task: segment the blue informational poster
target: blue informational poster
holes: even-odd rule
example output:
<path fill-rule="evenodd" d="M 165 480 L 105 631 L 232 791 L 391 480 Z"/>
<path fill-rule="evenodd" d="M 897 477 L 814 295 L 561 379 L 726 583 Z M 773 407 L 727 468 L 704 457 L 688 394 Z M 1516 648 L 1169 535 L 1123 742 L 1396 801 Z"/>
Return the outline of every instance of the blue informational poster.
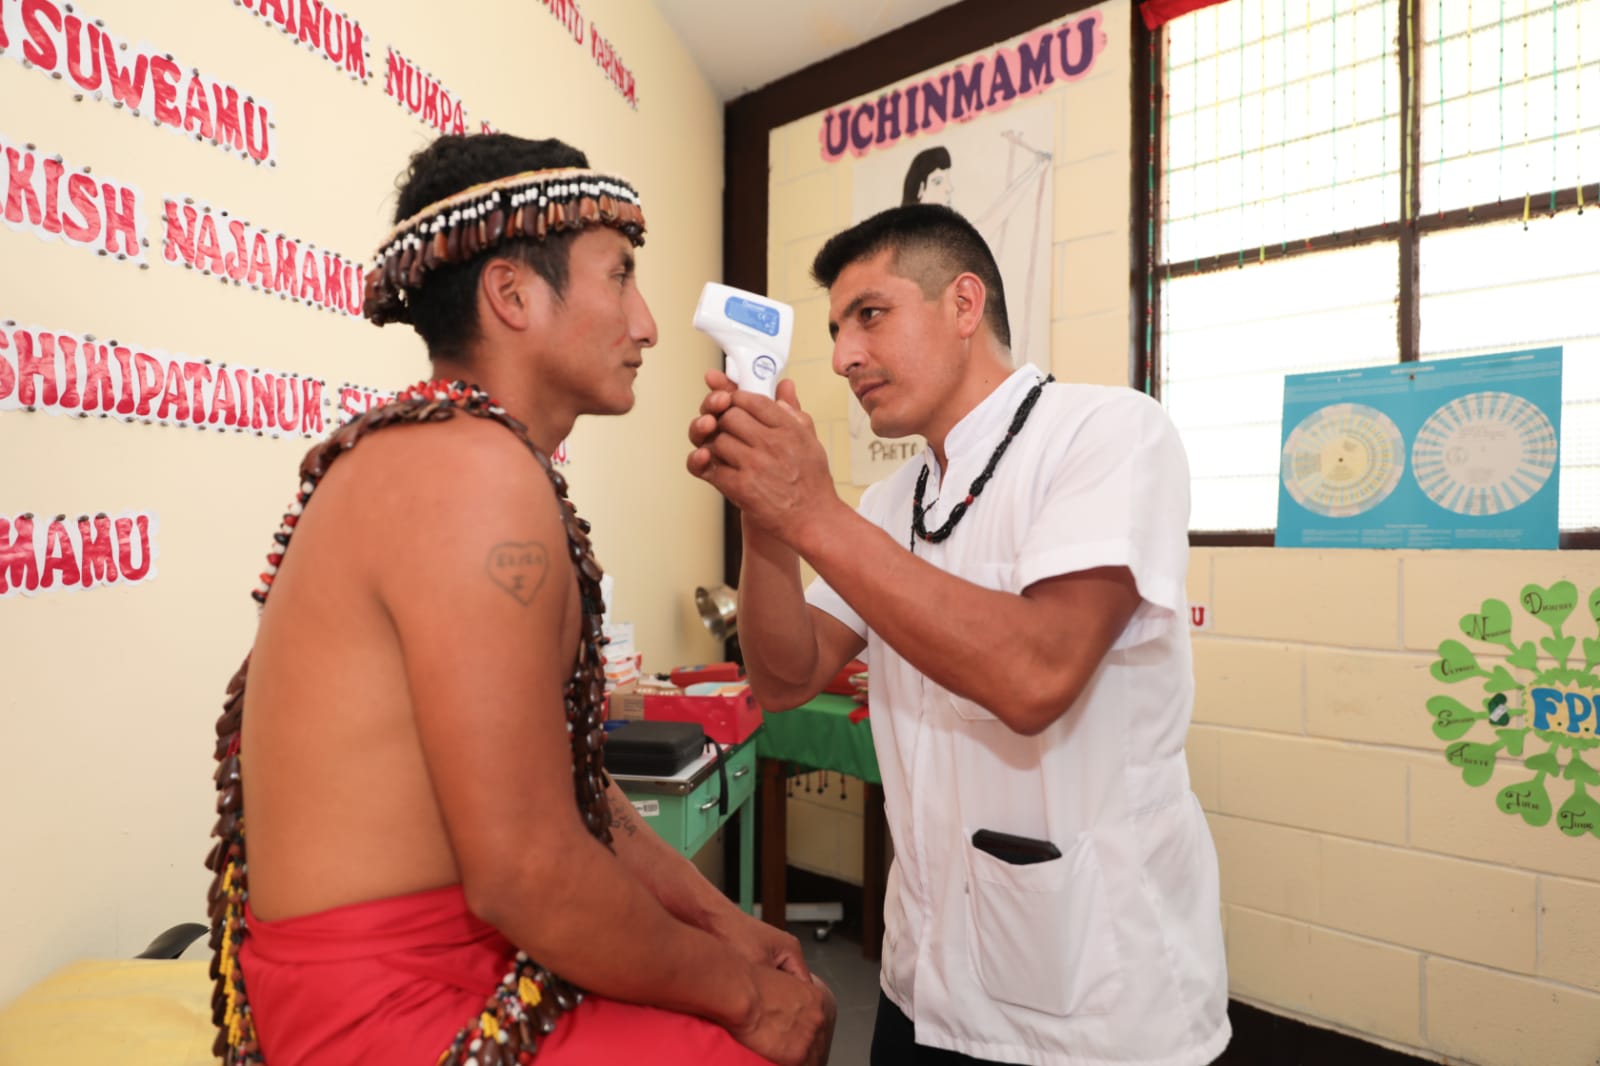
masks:
<path fill-rule="evenodd" d="M 1555 549 L 1559 538 L 1559 449 L 1561 409 L 1562 349 L 1558 347 L 1286 377 L 1276 545 L 1286 547 Z"/>

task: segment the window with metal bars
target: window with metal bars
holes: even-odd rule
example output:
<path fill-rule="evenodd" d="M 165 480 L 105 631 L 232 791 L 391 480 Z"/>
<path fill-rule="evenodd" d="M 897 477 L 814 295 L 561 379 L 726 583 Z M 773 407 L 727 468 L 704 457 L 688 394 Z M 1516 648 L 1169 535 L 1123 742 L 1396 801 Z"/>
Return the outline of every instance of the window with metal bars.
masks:
<path fill-rule="evenodd" d="M 1193 476 L 1192 532 L 1197 543 L 1266 543 L 1276 520 L 1284 375 L 1560 345 L 1564 351 L 1560 521 L 1567 547 L 1600 543 L 1600 359 L 1600 0 L 1229 0 L 1170 22 L 1147 41 L 1148 114 L 1136 114 L 1136 143 L 1147 143 L 1144 367 L 1147 387 L 1162 400 L 1186 440 Z"/>

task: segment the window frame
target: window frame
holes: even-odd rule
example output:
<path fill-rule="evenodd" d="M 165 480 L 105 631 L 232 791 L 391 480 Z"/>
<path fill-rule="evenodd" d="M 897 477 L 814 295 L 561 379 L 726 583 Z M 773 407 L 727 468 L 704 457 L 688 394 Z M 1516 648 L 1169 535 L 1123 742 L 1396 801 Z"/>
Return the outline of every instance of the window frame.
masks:
<path fill-rule="evenodd" d="M 1428 235 L 1515 220 L 1529 210 L 1532 217 L 1547 218 L 1579 206 L 1578 187 L 1530 193 L 1536 209 L 1525 209 L 1523 196 L 1425 214 L 1421 210 L 1422 98 L 1418 76 L 1428 45 L 1419 29 L 1419 0 L 1399 0 L 1398 45 L 1394 54 L 1399 70 L 1401 170 L 1399 211 L 1394 221 L 1272 245 L 1229 250 L 1175 264 L 1160 262 L 1165 83 L 1164 79 L 1165 27 L 1152 30 L 1137 22 L 1133 69 L 1132 142 L 1136 161 L 1141 144 L 1145 150 L 1145 167 L 1133 165 L 1133 261 L 1136 265 L 1131 303 L 1135 321 L 1135 384 L 1161 400 L 1161 281 L 1238 269 L 1241 263 L 1267 262 L 1380 242 L 1399 244 L 1398 341 L 1401 363 L 1419 361 L 1421 330 L 1420 256 L 1422 239 Z M 1223 531 L 1189 531 L 1192 547 L 1273 547 L 1275 530 L 1242 529 Z M 1561 550 L 1600 550 L 1600 528 L 1560 532 Z M 1590 209 L 1600 209 L 1600 183 L 1583 185 Z"/>

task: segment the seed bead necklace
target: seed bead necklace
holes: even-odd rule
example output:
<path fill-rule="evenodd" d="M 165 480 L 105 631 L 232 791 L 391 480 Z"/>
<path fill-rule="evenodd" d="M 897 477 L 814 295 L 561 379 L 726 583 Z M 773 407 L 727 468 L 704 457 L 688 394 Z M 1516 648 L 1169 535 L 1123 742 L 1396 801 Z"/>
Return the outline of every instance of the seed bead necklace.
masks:
<path fill-rule="evenodd" d="M 972 483 L 965 498 L 953 508 L 946 521 L 936 530 L 929 532 L 925 524 L 926 511 L 923 501 L 931 467 L 925 463 L 917 481 L 913 501 L 912 538 L 907 545 L 914 551 L 916 539 L 929 543 L 939 543 L 947 539 L 989 482 L 1001 458 L 1028 419 L 1045 386 L 1055 380 L 1051 374 L 1035 384 L 1020 404 L 1005 435 L 996 447 L 983 470 Z"/>

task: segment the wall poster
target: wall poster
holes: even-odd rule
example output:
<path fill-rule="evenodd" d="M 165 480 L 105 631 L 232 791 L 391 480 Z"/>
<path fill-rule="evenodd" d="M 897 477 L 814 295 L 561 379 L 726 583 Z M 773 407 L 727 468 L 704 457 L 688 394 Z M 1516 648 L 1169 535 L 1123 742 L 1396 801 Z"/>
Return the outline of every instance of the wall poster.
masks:
<path fill-rule="evenodd" d="M 1108 46 L 1102 15 L 1092 11 L 1026 35 L 1012 46 L 1000 47 L 910 80 L 873 98 L 827 111 L 818 133 L 822 157 L 830 163 L 853 158 L 852 218 L 857 222 L 889 207 L 921 202 L 939 203 L 956 209 L 977 227 L 996 256 L 1003 284 L 1014 362 L 1050 370 L 1051 277 L 1055 159 L 1058 153 L 1059 106 L 1047 90 L 1086 77 Z M 876 437 L 858 404 L 849 405 L 852 482 L 866 486 L 886 476 L 922 448 L 920 438 L 889 440 Z"/>
<path fill-rule="evenodd" d="M 1428 361 L 1286 377 L 1276 545 L 1290 547 L 1556 549 L 1559 543 L 1558 503 L 1562 349 L 1546 348 L 1466 358 Z"/>

